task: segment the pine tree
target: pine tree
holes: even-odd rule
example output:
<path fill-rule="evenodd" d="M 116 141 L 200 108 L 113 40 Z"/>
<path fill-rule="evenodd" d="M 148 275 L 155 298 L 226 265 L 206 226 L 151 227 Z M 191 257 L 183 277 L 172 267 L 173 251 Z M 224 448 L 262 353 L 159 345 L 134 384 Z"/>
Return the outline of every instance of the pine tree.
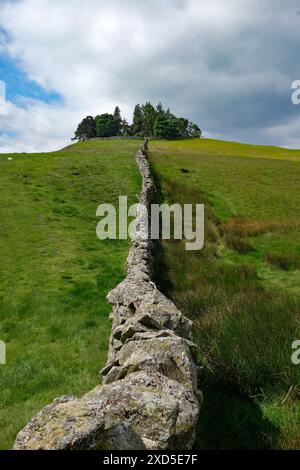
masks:
<path fill-rule="evenodd" d="M 165 112 L 163 106 L 161 102 L 160 101 L 156 108 L 157 115 L 161 115 L 166 113 Z"/>
<path fill-rule="evenodd" d="M 133 120 L 132 129 L 133 135 L 138 136 L 143 136 L 143 115 L 142 110 L 139 104 L 138 103 L 135 107 L 133 115 Z"/>
<path fill-rule="evenodd" d="M 148 137 L 152 137 L 154 133 L 154 126 L 156 118 L 157 113 L 155 109 L 151 103 L 147 102 L 146 104 L 142 106 L 143 120 L 143 127 L 144 135 Z"/>
<path fill-rule="evenodd" d="M 169 120 L 165 113 L 162 113 L 162 112 L 157 115 L 154 126 L 154 133 L 155 137 L 160 138 L 158 139 L 165 138 L 166 136 L 168 126 Z"/>
<path fill-rule="evenodd" d="M 119 107 L 117 106 L 114 111 L 114 115 L 113 113 L 115 124 L 115 135 L 121 135 L 122 121 L 121 113 Z"/>

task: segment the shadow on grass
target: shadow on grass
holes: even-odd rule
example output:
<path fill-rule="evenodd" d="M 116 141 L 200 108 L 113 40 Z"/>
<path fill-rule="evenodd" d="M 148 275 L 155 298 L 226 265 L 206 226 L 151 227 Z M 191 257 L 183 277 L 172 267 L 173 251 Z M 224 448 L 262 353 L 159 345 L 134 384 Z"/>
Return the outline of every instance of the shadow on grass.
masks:
<path fill-rule="evenodd" d="M 153 251 L 155 271 L 154 275 L 156 284 L 159 290 L 161 290 L 167 297 L 172 291 L 173 285 L 168 275 L 168 267 L 165 259 L 165 255 L 164 250 L 162 246 L 159 241 L 157 243 L 156 240 L 153 244 Z"/>
<path fill-rule="evenodd" d="M 242 396 L 233 391 L 224 390 L 221 385 L 211 385 L 203 389 L 204 401 L 201 411 L 196 431 L 196 440 L 194 448 L 198 450 L 221 450 L 225 449 L 234 450 L 267 450 L 276 449 L 280 430 L 273 425 L 268 419 L 263 416 L 260 406 L 256 404 L 250 399 Z"/>
<path fill-rule="evenodd" d="M 208 376 L 207 370 L 204 375 L 201 387 L 204 396 L 204 400 L 196 430 L 196 440 L 194 448 L 198 450 L 225 450 L 250 449 L 268 450 L 277 448 L 280 431 L 270 420 L 263 416 L 261 407 L 248 397 L 242 395 L 235 390 L 226 389 L 224 385 L 216 382 L 216 378 Z M 155 281 L 159 289 L 167 296 L 172 299 L 176 287 L 172 282 L 170 274 L 170 267 L 167 261 L 166 253 L 163 245 L 158 240 L 153 246 L 155 273 Z M 155 202 L 160 204 L 164 202 L 160 179 L 152 168 L 157 191 L 156 193 Z"/>
<path fill-rule="evenodd" d="M 243 396 L 234 390 L 228 390 L 221 384 L 211 383 L 213 378 L 204 377 L 204 380 L 211 384 L 201 387 L 204 398 L 203 406 L 201 410 L 196 432 L 196 440 L 194 448 L 198 450 L 219 450 L 226 449 L 230 450 L 245 449 L 253 449 L 266 450 L 275 449 L 279 438 L 280 430 L 264 417 L 260 406 L 252 401 L 249 397 Z M 171 297 L 173 285 L 169 278 L 167 266 L 163 247 L 159 242 L 154 244 L 154 254 L 156 271 L 155 274 L 155 280 L 159 289 L 166 295 Z"/>

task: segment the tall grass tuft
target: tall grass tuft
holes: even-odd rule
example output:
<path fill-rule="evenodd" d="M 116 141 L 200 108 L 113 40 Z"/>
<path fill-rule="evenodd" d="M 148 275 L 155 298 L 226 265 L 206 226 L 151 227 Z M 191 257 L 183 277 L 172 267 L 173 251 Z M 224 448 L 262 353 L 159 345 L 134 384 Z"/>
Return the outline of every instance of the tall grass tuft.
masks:
<path fill-rule="evenodd" d="M 265 256 L 265 261 L 270 265 L 273 267 L 286 271 L 295 270 L 300 269 L 300 256 L 294 253 L 282 253 L 268 252 Z"/>

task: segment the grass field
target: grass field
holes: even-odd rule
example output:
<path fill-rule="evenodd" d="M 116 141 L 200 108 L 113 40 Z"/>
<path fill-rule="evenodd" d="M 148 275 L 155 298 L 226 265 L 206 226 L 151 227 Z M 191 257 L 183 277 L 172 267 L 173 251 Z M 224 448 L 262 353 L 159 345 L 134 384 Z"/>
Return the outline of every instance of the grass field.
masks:
<path fill-rule="evenodd" d="M 205 203 L 206 219 L 206 244 L 201 252 L 185 252 L 184 241 L 163 242 L 156 246 L 156 282 L 194 322 L 194 338 L 199 346 L 199 360 L 203 366 L 201 381 L 205 399 L 198 426 L 196 449 L 240 448 L 273 449 L 300 448 L 300 367 L 291 363 L 291 343 L 300 337 L 300 151 L 207 140 L 151 141 L 149 153 L 158 188 L 157 201 L 188 203 Z M 106 359 L 110 323 L 108 319 L 110 308 L 105 299 L 107 292 L 123 278 L 129 241 L 101 241 L 96 238 L 96 207 L 103 202 L 117 205 L 119 195 L 128 195 L 130 203 L 136 202 L 141 183 L 134 156 L 140 141 L 86 141 L 56 153 L 0 155 L 0 250 L 1 258 L 0 281 L 0 339 L 7 343 L 7 365 L 0 367 L 0 449 L 11 448 L 16 434 L 36 412 L 55 397 L 64 394 L 82 394 L 99 382 L 99 372 Z"/>
<path fill-rule="evenodd" d="M 156 280 L 161 289 L 175 301 L 185 314 L 194 320 L 194 337 L 199 347 L 199 359 L 203 367 L 202 386 L 204 394 L 204 405 L 198 425 L 196 448 L 203 449 L 239 448 L 252 449 L 300 449 L 300 367 L 291 364 L 292 341 L 300 337 L 300 151 L 207 140 L 187 141 L 151 141 L 149 154 L 159 190 L 158 200 L 173 203 L 205 203 L 206 240 L 204 250 L 197 252 L 186 252 L 183 241 L 165 241 L 156 247 Z"/>
<path fill-rule="evenodd" d="M 8 160 L 9 155 L 0 155 L 0 255 L 1 259 L 0 282 L 0 339 L 7 343 L 7 365 L 0 367 L 0 449 L 6 449 L 12 446 L 16 434 L 38 410 L 61 394 L 82 394 L 99 382 L 99 372 L 106 359 L 110 324 L 108 317 L 110 308 L 104 296 L 123 278 L 129 241 L 99 241 L 96 236 L 96 208 L 101 202 L 117 204 L 119 195 L 128 195 L 130 203 L 138 201 L 136 195 L 140 190 L 140 178 L 134 157 L 139 141 L 97 141 L 77 144 L 63 151 L 46 154 L 12 154 L 13 161 Z"/>

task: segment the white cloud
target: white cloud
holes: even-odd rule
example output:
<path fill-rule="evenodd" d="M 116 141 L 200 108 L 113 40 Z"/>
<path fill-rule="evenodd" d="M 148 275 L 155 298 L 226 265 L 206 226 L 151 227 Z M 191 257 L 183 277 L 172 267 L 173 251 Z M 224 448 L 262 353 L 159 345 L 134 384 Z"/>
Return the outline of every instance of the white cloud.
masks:
<path fill-rule="evenodd" d="M 74 131 L 75 123 L 79 121 L 81 117 L 81 113 L 76 112 L 58 105 L 48 105 L 40 101 L 32 100 L 25 100 L 26 107 L 19 107 L 9 102 L 0 108 L 0 129 L 4 129 L 4 134 L 0 136 L 0 151 L 4 153 L 28 151 L 29 152 L 57 150 L 70 143 L 70 137 Z"/>
<path fill-rule="evenodd" d="M 8 103 L 5 112 L 0 118 L 0 126 L 8 135 L 0 139 L 0 150 L 51 150 L 68 143 L 77 122 L 86 115 L 109 111 L 118 104 L 128 118 L 135 103 L 149 99 L 155 102 L 161 101 L 178 112 L 196 120 L 209 132 L 238 139 L 255 139 L 256 131 L 259 139 L 284 145 L 297 140 L 295 121 L 297 112 L 289 106 L 289 84 L 297 78 L 297 43 L 300 17 L 296 15 L 298 1 L 268 0 L 262 2 L 255 0 L 171 0 L 112 0 L 108 2 L 92 0 L 21 0 L 0 3 L 0 25 L 9 34 L 9 41 L 2 35 L 0 39 L 0 49 L 19 62 L 24 72 L 48 91 L 54 90 L 63 97 L 63 104 L 45 104 L 39 101 L 26 101 L 25 109 Z M 282 126 L 280 139 L 276 133 L 277 126 Z"/>

